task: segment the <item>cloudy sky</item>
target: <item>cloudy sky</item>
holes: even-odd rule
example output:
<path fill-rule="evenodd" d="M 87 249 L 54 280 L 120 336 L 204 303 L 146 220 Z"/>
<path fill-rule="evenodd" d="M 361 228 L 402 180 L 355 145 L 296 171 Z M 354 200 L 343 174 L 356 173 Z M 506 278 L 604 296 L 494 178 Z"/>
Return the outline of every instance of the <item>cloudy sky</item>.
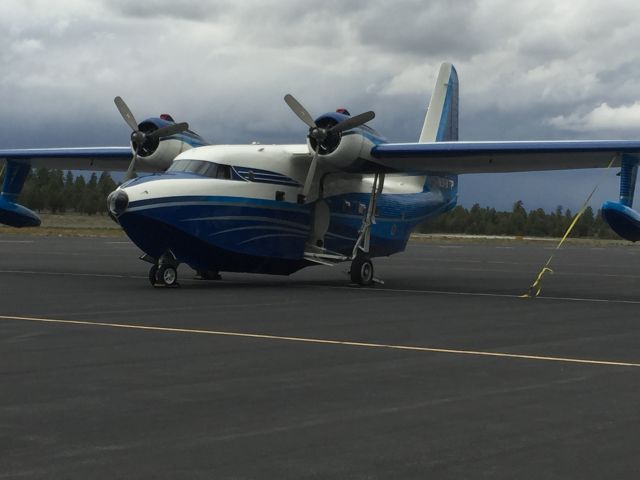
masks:
<path fill-rule="evenodd" d="M 354 113 L 373 108 L 378 117 L 370 124 L 393 141 L 416 141 L 440 62 L 454 62 L 460 76 L 461 140 L 575 139 L 627 139 L 640 137 L 640 54 L 639 3 L 625 0 L 520 0 L 395 0 L 326 0 L 314 4 L 290 0 L 144 0 L 3 0 L 0 4 L 0 53 L 1 147 L 126 145 L 129 131 L 113 106 L 113 96 L 122 95 L 140 120 L 166 111 L 214 143 L 274 142 L 303 143 L 306 130 L 281 100 L 285 93 L 291 92 L 314 114 L 346 106 Z M 596 183 L 603 179 L 595 203 L 617 196 L 616 172 L 589 171 L 535 174 L 470 176 L 461 178 L 460 203 L 509 208 L 516 199 L 524 199 L 526 208 L 578 207 Z"/>

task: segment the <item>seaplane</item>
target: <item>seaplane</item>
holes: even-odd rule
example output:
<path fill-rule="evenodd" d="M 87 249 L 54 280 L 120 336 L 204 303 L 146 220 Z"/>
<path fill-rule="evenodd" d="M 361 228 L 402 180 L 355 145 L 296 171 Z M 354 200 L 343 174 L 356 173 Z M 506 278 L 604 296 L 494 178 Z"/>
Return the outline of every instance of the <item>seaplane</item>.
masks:
<path fill-rule="evenodd" d="M 137 122 L 124 100 L 116 96 L 115 105 L 131 130 L 129 147 L 105 147 L 24 149 L 0 149 L 0 159 L 4 161 L 4 177 L 0 199 L 0 223 L 19 228 L 40 225 L 38 214 L 16 202 L 31 168 L 44 167 L 69 170 L 126 171 L 125 181 L 106 198 L 110 215 L 144 254 L 139 258 L 150 263 L 149 280 L 153 286 L 178 286 L 178 265 L 187 264 L 203 279 L 218 280 L 222 271 L 288 275 L 311 265 L 334 265 L 349 261 L 351 283 L 366 286 L 382 281 L 375 276 L 372 258 L 403 252 L 413 230 L 420 224 L 453 208 L 457 203 L 459 175 L 472 174 L 616 167 L 620 169 L 620 199 L 603 203 L 602 214 L 611 228 L 627 241 L 640 240 L 640 214 L 632 208 L 640 151 L 640 141 L 618 140 L 518 141 L 458 141 L 459 83 L 455 67 L 445 62 L 440 68 L 417 143 L 391 143 L 369 125 L 376 115 L 371 111 L 353 115 L 343 108 L 313 117 L 296 98 L 287 93 L 283 101 L 307 127 L 306 145 L 212 145 L 167 114 Z"/>

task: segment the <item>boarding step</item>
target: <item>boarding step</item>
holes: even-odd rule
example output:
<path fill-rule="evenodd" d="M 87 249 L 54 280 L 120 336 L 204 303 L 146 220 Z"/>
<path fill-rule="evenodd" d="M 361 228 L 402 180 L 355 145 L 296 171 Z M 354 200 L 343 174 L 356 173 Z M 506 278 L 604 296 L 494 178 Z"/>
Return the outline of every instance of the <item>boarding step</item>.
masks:
<path fill-rule="evenodd" d="M 312 251 L 308 250 L 304 252 L 304 259 L 306 260 L 324 265 L 332 266 L 345 261 L 350 260 L 350 257 L 335 252 L 325 251 Z"/>

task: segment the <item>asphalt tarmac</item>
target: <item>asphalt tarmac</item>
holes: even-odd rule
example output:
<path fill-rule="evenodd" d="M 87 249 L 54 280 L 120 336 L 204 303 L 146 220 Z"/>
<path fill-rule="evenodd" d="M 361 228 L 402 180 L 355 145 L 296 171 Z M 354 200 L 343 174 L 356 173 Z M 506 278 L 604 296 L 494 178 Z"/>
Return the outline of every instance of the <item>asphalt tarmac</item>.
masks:
<path fill-rule="evenodd" d="M 151 288 L 137 249 L 124 239 L 0 236 L 0 479 L 40 478 L 203 478 L 319 478 L 526 478 L 640 478 L 640 250 L 638 246 L 618 247 L 567 246 L 555 254 L 552 274 L 545 276 L 541 298 L 520 299 L 552 251 L 551 243 L 413 243 L 405 253 L 375 262 L 376 272 L 386 283 L 372 288 L 349 286 L 345 266 L 308 268 L 288 278 L 224 273 L 222 281 L 198 282 L 187 267 L 180 267 L 182 289 Z"/>

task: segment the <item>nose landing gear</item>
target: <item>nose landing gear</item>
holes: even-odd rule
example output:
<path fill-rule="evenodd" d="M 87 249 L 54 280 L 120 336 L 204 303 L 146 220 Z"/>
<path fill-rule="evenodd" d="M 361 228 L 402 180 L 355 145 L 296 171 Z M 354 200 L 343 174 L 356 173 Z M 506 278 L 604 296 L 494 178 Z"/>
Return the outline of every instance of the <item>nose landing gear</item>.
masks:
<path fill-rule="evenodd" d="M 149 280 L 152 286 L 156 287 L 160 286 L 169 287 L 179 287 L 178 280 L 177 268 L 170 265 L 153 265 L 149 271 Z"/>
<path fill-rule="evenodd" d="M 178 263 L 174 255 L 168 250 L 157 262 L 147 255 L 143 255 L 140 259 L 153 263 L 149 271 L 148 279 L 152 286 L 157 287 L 178 287 L 178 272 L 177 274 Z"/>

